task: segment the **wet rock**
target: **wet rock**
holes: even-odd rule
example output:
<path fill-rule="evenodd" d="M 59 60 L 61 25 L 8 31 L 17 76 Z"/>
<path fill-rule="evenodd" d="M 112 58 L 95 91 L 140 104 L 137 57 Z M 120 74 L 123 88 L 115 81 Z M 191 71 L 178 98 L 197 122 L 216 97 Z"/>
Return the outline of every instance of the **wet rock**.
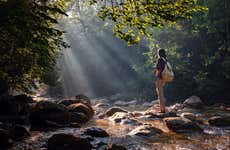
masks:
<path fill-rule="evenodd" d="M 167 108 L 169 112 L 177 112 L 177 111 L 182 109 L 186 106 L 183 104 L 177 103 L 173 105 L 172 105 Z"/>
<path fill-rule="evenodd" d="M 192 113 L 188 112 L 183 112 L 185 113 L 181 113 L 180 116 L 184 118 L 186 118 L 192 121 L 196 121 L 196 115 Z"/>
<path fill-rule="evenodd" d="M 69 111 L 70 112 L 81 113 L 85 114 L 88 118 L 92 118 L 94 114 L 94 111 L 90 105 L 90 107 L 82 103 L 75 103 L 77 104 L 72 104 L 67 107 Z"/>
<path fill-rule="evenodd" d="M 121 119 L 124 119 L 128 118 L 128 113 L 124 112 L 118 112 L 114 113 L 111 117 L 107 118 L 114 123 L 119 123 L 123 120 Z"/>
<path fill-rule="evenodd" d="M 127 118 L 123 120 L 122 120 L 120 124 L 123 125 L 131 125 L 136 126 L 137 125 L 141 125 L 141 123 L 134 119 L 131 119 Z"/>
<path fill-rule="evenodd" d="M 191 121 L 188 119 L 180 117 L 171 117 L 167 118 L 164 118 L 164 120 L 166 124 L 167 127 L 171 130 L 178 133 L 191 132 L 197 131 L 198 132 L 202 131 L 202 130 L 196 123 Z"/>
<path fill-rule="evenodd" d="M 46 124 L 46 121 L 49 121 L 54 122 L 58 124 L 66 124 L 70 122 L 70 114 L 67 109 L 64 105 L 60 105 L 49 101 L 40 101 L 33 107 L 31 111 L 30 120 L 32 124 L 37 126 Z"/>
<path fill-rule="evenodd" d="M 72 104 L 82 103 L 90 107 L 91 107 L 91 102 L 89 98 L 86 96 L 81 94 L 79 95 L 78 95 L 74 97 L 67 99 L 62 100 L 57 104 L 62 104 L 66 106 L 68 106 Z"/>
<path fill-rule="evenodd" d="M 90 127 L 85 129 L 84 128 L 83 134 L 89 135 L 93 137 L 108 137 L 109 135 L 104 129 L 97 127 Z"/>
<path fill-rule="evenodd" d="M 72 122 L 73 124 L 73 122 L 81 124 L 85 123 L 89 120 L 88 116 L 84 113 L 78 112 L 73 112 L 69 115 L 72 116 L 70 118 L 70 122 Z"/>
<path fill-rule="evenodd" d="M 0 149 L 4 149 L 11 145 L 12 144 L 12 140 L 10 139 L 10 135 L 8 131 L 4 129 L 2 129 L 0 127 Z"/>
<path fill-rule="evenodd" d="M 150 136 L 154 136 L 154 135 L 163 133 L 163 131 L 150 125 L 142 125 L 140 126 L 139 126 L 131 131 L 131 132 L 128 133 L 128 135 L 133 136 L 135 135 L 140 136 L 145 136 L 149 137 Z"/>
<path fill-rule="evenodd" d="M 96 109 L 97 109 L 105 107 L 109 107 L 110 105 L 107 103 L 99 103 L 94 106 Z"/>
<path fill-rule="evenodd" d="M 75 149 L 84 150 L 91 150 L 92 148 L 92 146 L 88 140 L 78 137 L 76 137 L 70 134 L 66 134 L 62 133 L 60 134 L 56 134 L 51 137 L 51 139 L 50 137 L 47 143 L 47 149 L 50 150 L 77 150 Z"/>
<path fill-rule="evenodd" d="M 119 107 L 111 107 L 113 108 L 109 108 L 106 112 L 105 114 L 108 118 L 109 117 L 116 113 L 117 112 L 125 112 L 125 113 L 129 112 Z"/>
<path fill-rule="evenodd" d="M 123 146 L 115 144 L 110 144 L 104 149 L 107 150 L 128 150 Z"/>
<path fill-rule="evenodd" d="M 193 96 L 189 97 L 189 98 L 185 100 L 183 104 L 187 106 L 185 107 L 190 107 L 198 109 L 203 108 L 204 105 L 202 101 L 199 97 L 195 96 Z"/>
<path fill-rule="evenodd" d="M 209 124 L 214 126 L 225 127 L 230 126 L 230 116 L 216 116 L 212 117 L 208 120 Z"/>
<path fill-rule="evenodd" d="M 11 131 L 12 137 L 13 139 L 17 140 L 21 139 L 30 135 L 29 129 L 30 128 L 22 125 L 15 125 Z"/>

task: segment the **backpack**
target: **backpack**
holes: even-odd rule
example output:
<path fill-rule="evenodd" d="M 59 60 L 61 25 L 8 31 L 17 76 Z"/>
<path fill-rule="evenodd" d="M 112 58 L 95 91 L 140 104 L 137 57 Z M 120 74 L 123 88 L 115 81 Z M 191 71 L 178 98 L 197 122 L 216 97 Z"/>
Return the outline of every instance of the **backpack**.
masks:
<path fill-rule="evenodd" d="M 162 58 L 165 62 L 166 63 L 163 71 L 162 72 L 162 79 L 166 82 L 172 82 L 174 78 L 174 74 L 172 70 L 172 67 L 168 61 L 167 61 L 163 58 Z"/>

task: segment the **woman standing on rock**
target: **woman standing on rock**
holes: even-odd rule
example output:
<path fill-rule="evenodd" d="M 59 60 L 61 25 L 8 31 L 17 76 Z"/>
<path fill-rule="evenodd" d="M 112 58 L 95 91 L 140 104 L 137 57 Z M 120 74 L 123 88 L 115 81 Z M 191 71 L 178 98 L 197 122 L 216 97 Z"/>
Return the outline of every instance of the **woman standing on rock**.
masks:
<path fill-rule="evenodd" d="M 166 54 L 164 49 L 158 49 L 157 53 L 158 59 L 157 57 L 156 74 L 156 83 L 155 81 L 156 86 L 156 90 L 159 102 L 160 110 L 161 113 L 165 113 L 165 103 L 164 105 L 165 99 L 163 91 L 163 88 L 166 82 L 170 82 L 170 80 L 172 81 L 174 75 L 173 75 L 170 64 L 167 61 L 167 59 Z M 168 81 L 168 77 L 170 78 Z"/>

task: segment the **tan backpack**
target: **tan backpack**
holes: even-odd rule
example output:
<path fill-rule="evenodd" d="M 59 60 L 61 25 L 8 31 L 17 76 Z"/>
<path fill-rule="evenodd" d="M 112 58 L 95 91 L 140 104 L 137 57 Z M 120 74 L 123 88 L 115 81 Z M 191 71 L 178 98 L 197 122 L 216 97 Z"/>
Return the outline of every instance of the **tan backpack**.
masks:
<path fill-rule="evenodd" d="M 165 62 L 166 63 L 163 71 L 162 72 L 162 79 L 166 82 L 172 82 L 174 78 L 174 74 L 172 70 L 172 67 L 168 61 L 166 61 L 163 57 L 163 59 Z"/>

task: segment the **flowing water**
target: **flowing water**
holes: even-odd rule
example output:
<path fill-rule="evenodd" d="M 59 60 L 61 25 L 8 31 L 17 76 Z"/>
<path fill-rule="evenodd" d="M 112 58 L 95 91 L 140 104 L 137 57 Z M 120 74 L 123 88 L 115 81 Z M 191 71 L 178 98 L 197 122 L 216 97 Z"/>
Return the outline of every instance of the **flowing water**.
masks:
<path fill-rule="evenodd" d="M 53 131 L 45 132 L 37 131 L 33 131 L 30 137 L 26 139 L 15 144 L 15 146 L 10 150 L 39 150 L 44 149 L 46 143 L 49 137 L 57 133 L 69 133 L 74 135 L 79 136 L 83 128 L 94 126 L 100 127 L 104 129 L 108 132 L 110 136 L 105 138 L 97 138 L 94 143 L 98 142 L 111 143 L 116 143 L 125 146 L 129 150 L 229 150 L 230 146 L 230 128 L 224 128 L 207 126 L 203 126 L 204 131 L 201 133 L 186 133 L 180 134 L 172 132 L 166 127 L 162 120 L 159 119 L 155 120 L 138 120 L 144 123 L 150 124 L 153 126 L 162 129 L 164 132 L 164 134 L 156 135 L 149 137 L 128 136 L 127 134 L 136 126 L 128 125 L 115 124 L 107 119 L 97 119 L 96 117 L 80 128 L 66 128 L 58 129 Z M 224 113 L 229 114 L 229 110 L 225 111 L 215 108 L 210 107 L 203 111 L 200 117 L 205 120 L 208 116 L 219 113 Z M 126 109 L 131 110 L 140 106 L 136 105 L 134 107 L 125 107 Z M 142 108 L 141 104 L 140 107 Z"/>

